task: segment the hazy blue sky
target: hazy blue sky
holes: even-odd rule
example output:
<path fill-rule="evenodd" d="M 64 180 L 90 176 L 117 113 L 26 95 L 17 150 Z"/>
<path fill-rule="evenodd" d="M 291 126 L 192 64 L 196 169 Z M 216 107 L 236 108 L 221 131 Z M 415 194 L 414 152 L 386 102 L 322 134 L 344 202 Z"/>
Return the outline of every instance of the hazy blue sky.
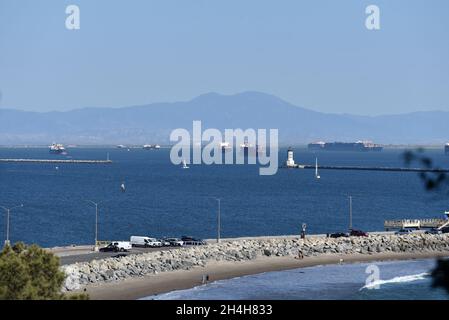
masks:
<path fill-rule="evenodd" d="M 272 1 L 254 0 L 136 0 L 131 1 L 93 0 L 0 0 L 0 90 L 3 96 L 0 107 L 43 111 L 68 109 L 91 106 L 124 106 L 164 101 L 188 100 L 200 94 L 212 91 L 227 94 L 253 90 L 271 93 L 300 106 L 323 112 L 366 114 L 400 113 L 421 110 L 449 110 L 449 0 L 387 0 Z M 381 8 L 381 31 L 370 31 L 365 28 L 365 7 L 374 3 Z M 81 30 L 72 31 L 65 29 L 65 7 L 70 4 L 79 5 L 81 12 Z"/>

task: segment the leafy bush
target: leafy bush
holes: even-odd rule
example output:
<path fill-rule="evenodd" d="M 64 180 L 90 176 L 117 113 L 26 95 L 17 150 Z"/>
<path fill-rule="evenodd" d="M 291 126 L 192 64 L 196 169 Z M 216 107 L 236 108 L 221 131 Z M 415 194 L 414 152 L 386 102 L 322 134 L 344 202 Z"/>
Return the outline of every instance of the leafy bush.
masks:
<path fill-rule="evenodd" d="M 17 243 L 12 247 L 6 245 L 0 253 L 0 299 L 5 300 L 22 300 L 26 299 L 39 300 L 74 299 L 89 299 L 86 294 L 68 296 L 62 293 L 61 289 L 66 276 L 59 268 L 60 265 L 58 257 L 36 245 L 27 246 L 22 243 Z"/>

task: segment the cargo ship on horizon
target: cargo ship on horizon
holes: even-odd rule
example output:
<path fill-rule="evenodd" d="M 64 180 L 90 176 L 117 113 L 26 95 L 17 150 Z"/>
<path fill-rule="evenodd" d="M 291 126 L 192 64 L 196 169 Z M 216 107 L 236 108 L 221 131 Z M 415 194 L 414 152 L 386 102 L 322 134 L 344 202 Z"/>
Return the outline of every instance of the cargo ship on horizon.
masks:
<path fill-rule="evenodd" d="M 54 143 L 50 146 L 49 147 L 49 152 L 53 154 L 66 154 L 66 150 L 64 146 L 62 144 Z"/>
<path fill-rule="evenodd" d="M 383 147 L 370 141 L 345 142 L 332 142 L 330 143 L 328 142 L 319 141 L 308 144 L 308 149 L 314 151 L 344 151 L 367 152 L 371 151 L 378 152 L 383 151 Z"/>

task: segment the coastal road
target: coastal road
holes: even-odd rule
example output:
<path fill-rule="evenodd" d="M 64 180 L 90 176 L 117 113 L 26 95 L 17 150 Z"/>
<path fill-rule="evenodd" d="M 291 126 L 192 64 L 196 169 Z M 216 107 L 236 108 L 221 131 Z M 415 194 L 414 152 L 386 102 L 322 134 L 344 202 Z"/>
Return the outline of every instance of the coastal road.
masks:
<path fill-rule="evenodd" d="M 129 252 L 92 252 L 92 246 L 84 245 L 79 246 L 65 247 L 58 247 L 47 249 L 48 250 L 56 255 L 60 258 L 60 264 L 65 265 L 84 262 L 89 262 L 93 260 L 98 260 L 110 257 L 125 255 L 141 254 L 149 252 L 177 249 L 181 247 L 171 247 L 149 248 L 137 248 L 133 247 Z M 300 237 L 297 235 L 285 235 L 281 236 L 271 236 L 249 237 L 231 238 L 221 239 L 222 242 L 233 241 L 252 240 L 275 239 L 296 239 Z M 326 238 L 325 234 L 320 234 L 318 235 L 308 235 L 307 238 Z M 394 234 L 394 232 L 369 232 L 372 234 Z M 205 241 L 209 244 L 215 243 L 216 239 L 208 239 Z M 190 247 L 190 245 L 187 245 L 180 248 L 185 248 Z"/>
<path fill-rule="evenodd" d="M 93 260 L 98 260 L 110 257 L 128 255 L 142 254 L 144 253 L 158 251 L 164 251 L 174 249 L 179 249 L 179 247 L 161 247 L 159 248 L 133 248 L 128 252 L 85 252 L 77 254 L 61 255 L 57 254 L 60 259 L 60 265 L 65 265 L 83 262 L 89 262 Z M 187 245 L 183 247 L 188 247 Z"/>

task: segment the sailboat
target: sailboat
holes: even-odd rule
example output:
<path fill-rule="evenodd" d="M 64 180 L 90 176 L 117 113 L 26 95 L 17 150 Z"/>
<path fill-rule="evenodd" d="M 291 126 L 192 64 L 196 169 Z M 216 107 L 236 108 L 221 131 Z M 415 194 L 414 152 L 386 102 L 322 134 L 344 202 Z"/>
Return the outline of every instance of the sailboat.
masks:
<path fill-rule="evenodd" d="M 316 157 L 315 173 L 315 175 L 316 179 L 320 179 L 320 176 L 318 172 L 318 162 Z"/>
<path fill-rule="evenodd" d="M 121 191 L 124 192 L 126 191 L 125 183 L 123 181 L 121 185 L 120 188 L 121 186 Z"/>
<path fill-rule="evenodd" d="M 182 160 L 182 166 L 183 164 L 182 168 L 184 169 L 188 169 L 189 167 L 187 165 L 185 160 Z"/>

